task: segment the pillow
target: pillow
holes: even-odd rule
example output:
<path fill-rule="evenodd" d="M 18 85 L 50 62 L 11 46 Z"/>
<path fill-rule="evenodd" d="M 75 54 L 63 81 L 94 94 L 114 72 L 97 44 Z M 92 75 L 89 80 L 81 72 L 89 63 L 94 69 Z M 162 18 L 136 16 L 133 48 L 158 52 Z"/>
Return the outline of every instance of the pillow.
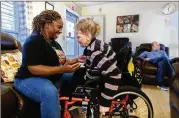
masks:
<path fill-rule="evenodd" d="M 19 67 L 20 67 L 22 60 L 22 55 L 20 51 L 16 52 L 14 52 L 1 54 L 1 77 L 4 82 L 13 82 L 14 80 L 15 74 L 16 74 Z"/>

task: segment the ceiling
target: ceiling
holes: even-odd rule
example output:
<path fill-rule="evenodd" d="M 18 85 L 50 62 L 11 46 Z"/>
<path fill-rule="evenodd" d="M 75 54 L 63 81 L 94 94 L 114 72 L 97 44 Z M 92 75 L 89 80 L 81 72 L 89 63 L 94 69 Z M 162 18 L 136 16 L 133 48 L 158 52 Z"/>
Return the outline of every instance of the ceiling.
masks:
<path fill-rule="evenodd" d="M 104 4 L 113 3 L 111 2 L 107 1 L 109 2 L 72 2 L 74 3 L 80 7 L 84 7 L 98 5 Z"/>

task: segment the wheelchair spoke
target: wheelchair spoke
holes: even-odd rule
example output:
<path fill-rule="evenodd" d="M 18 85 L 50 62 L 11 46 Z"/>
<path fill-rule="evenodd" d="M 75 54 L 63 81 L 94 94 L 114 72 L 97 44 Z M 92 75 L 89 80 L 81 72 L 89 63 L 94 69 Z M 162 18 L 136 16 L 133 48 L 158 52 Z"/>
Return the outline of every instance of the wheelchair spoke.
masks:
<path fill-rule="evenodd" d="M 103 118 L 107 118 L 107 116 L 110 118 L 153 118 L 153 108 L 151 103 L 147 96 L 141 91 L 135 88 L 127 87 L 125 89 L 125 87 L 119 92 L 120 93 L 113 98 L 117 101 L 112 103 L 117 103 L 115 104 L 113 104 L 113 110 L 109 113 L 105 114 L 107 115 L 103 117 Z M 121 101 L 125 101 L 125 104 L 121 104 L 123 102 Z M 116 102 L 121 103 L 119 104 L 117 104 L 118 103 Z M 127 95 L 128 97 L 128 98 L 126 97 Z"/>

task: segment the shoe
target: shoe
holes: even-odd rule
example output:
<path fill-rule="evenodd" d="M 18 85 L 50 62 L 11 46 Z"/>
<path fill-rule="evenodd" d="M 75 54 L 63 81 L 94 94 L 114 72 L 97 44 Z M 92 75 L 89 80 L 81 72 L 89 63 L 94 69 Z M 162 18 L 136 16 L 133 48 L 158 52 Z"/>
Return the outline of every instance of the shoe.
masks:
<path fill-rule="evenodd" d="M 174 70 L 171 74 L 171 78 L 173 78 L 177 75 L 176 74 Z"/>
<path fill-rule="evenodd" d="M 164 91 L 168 91 L 168 88 L 164 86 L 159 86 L 158 84 L 157 88 L 159 88 Z"/>

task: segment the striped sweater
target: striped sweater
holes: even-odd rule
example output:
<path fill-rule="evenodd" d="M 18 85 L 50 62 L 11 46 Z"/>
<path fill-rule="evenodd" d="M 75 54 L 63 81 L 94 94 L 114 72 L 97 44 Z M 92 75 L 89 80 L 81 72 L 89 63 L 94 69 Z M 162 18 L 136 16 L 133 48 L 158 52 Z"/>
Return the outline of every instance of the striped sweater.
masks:
<path fill-rule="evenodd" d="M 100 81 L 105 85 L 102 87 L 100 105 L 104 106 L 109 107 L 113 96 L 115 95 L 118 88 L 121 76 L 121 72 L 116 65 L 117 63 L 116 56 L 115 52 L 111 49 L 111 47 L 102 41 L 99 40 L 94 38 L 84 51 L 84 54 L 86 57 L 87 58 L 85 63 L 86 71 L 85 79 L 87 80 L 90 79 L 95 79 L 96 77 L 101 78 Z"/>

